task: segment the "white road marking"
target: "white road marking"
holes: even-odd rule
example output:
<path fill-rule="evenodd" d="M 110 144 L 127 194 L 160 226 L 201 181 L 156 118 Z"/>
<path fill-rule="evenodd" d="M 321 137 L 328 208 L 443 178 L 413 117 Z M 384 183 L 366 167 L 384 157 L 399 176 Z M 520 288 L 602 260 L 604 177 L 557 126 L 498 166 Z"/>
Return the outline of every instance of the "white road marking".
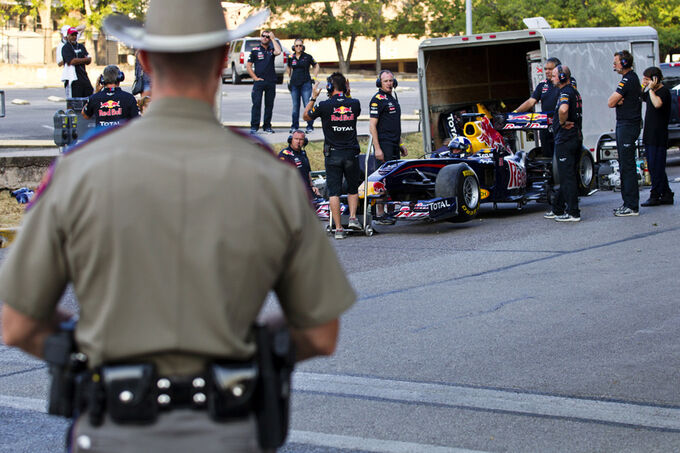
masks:
<path fill-rule="evenodd" d="M 22 410 L 30 410 L 32 411 L 46 413 L 46 400 L 42 399 L 23 397 L 16 397 L 4 395 L 0 395 L 0 406 Z"/>
<path fill-rule="evenodd" d="M 42 127 L 47 129 L 52 130 L 54 129 L 54 126 L 52 125 L 43 125 L 45 124 L 41 125 Z"/>
<path fill-rule="evenodd" d="M 680 430 L 680 408 L 566 397 L 460 386 L 338 375 L 297 372 L 293 378 L 293 388 L 298 391 L 304 391 L 360 398 L 377 398 L 390 401 L 423 404 L 430 404 L 477 409 L 501 411 L 520 414 L 578 419 L 588 421 L 619 424 L 661 429 Z"/>
<path fill-rule="evenodd" d="M 434 453 L 484 453 L 477 450 L 472 450 L 406 442 L 375 439 L 302 431 L 291 431 L 288 438 L 287 442 L 321 446 L 335 448 L 376 452 L 403 453 L 423 452 Z"/>

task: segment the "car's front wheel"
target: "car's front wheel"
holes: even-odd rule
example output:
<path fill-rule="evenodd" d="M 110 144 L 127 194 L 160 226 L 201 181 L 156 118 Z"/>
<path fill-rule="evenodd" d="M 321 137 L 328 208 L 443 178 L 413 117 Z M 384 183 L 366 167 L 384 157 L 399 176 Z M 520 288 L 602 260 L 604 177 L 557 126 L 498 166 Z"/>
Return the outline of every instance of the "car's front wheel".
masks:
<path fill-rule="evenodd" d="M 466 163 L 459 163 L 445 166 L 438 173 L 435 183 L 435 194 L 437 197 L 450 198 L 455 198 L 458 206 L 458 215 L 447 220 L 454 222 L 464 222 L 473 219 L 477 214 L 481 198 L 479 181 L 475 172 Z"/>
<path fill-rule="evenodd" d="M 235 67 L 236 66 L 232 64 L 231 72 L 232 84 L 235 85 L 240 84 L 241 82 L 241 78 L 237 73 Z"/>

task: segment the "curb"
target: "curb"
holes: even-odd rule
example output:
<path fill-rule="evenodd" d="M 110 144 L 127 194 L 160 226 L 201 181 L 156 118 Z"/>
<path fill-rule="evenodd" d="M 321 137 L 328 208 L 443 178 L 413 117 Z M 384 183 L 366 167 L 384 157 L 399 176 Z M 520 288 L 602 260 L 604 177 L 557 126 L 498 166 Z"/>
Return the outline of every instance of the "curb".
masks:
<path fill-rule="evenodd" d="M 9 246 L 16 236 L 20 228 L 0 228 L 0 248 L 4 248 Z"/>

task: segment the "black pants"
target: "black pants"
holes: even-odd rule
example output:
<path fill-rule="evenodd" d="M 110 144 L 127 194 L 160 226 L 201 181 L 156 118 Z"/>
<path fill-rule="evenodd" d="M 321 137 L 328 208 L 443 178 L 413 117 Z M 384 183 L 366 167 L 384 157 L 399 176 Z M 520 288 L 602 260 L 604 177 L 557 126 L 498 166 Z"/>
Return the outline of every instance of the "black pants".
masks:
<path fill-rule="evenodd" d="M 396 160 L 400 159 L 400 147 L 398 143 L 387 142 L 379 141 L 380 148 L 383 152 L 384 162 L 392 160 Z"/>
<path fill-rule="evenodd" d="M 548 130 L 540 130 L 539 133 L 540 140 L 542 152 L 543 157 L 552 159 L 554 151 L 555 145 L 554 140 L 554 136 L 552 132 Z"/>
<path fill-rule="evenodd" d="M 89 80 L 76 80 L 71 83 L 71 97 L 88 97 L 93 94 L 94 90 Z"/>
<path fill-rule="evenodd" d="M 559 187 L 555 195 L 552 208 L 554 214 L 559 215 L 566 213 L 575 217 L 580 217 L 580 211 L 578 205 L 578 183 L 576 169 L 576 162 L 580 152 L 581 144 L 579 138 L 574 138 L 563 143 L 555 144 L 555 151 L 557 162 L 559 177 Z"/>
<path fill-rule="evenodd" d="M 616 139 L 621 182 L 621 193 L 624 206 L 636 211 L 639 209 L 639 192 L 636 162 L 636 144 L 640 131 L 640 123 L 617 123 L 616 128 Z"/>
<path fill-rule="evenodd" d="M 263 92 L 264 94 L 264 107 L 263 130 L 271 129 L 271 123 L 274 100 L 276 92 L 276 82 L 256 81 L 255 80 L 252 91 L 251 129 L 256 130 L 259 128 Z"/>
<path fill-rule="evenodd" d="M 650 198 L 660 198 L 664 196 L 670 196 L 671 191 L 669 186 L 668 179 L 666 172 L 666 163 L 667 151 L 666 147 L 651 145 L 645 145 L 646 154 L 652 185 L 651 184 Z"/>

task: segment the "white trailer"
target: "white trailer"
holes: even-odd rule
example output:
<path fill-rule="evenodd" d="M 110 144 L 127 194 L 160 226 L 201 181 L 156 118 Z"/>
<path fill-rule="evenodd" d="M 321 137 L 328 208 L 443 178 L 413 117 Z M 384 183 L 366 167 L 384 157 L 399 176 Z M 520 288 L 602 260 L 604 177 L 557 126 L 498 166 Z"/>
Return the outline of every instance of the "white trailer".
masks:
<path fill-rule="evenodd" d="M 501 112 L 510 112 L 529 97 L 535 86 L 542 78 L 542 68 L 547 58 L 556 57 L 569 67 L 576 81 L 583 100 L 583 124 L 584 146 L 591 151 L 596 161 L 611 159 L 616 151 L 611 146 L 615 125 L 615 111 L 607 106 L 607 101 L 622 76 L 613 71 L 613 53 L 626 49 L 634 55 L 634 69 L 640 77 L 643 70 L 650 66 L 659 66 L 658 35 L 652 27 L 619 27 L 615 28 L 590 28 L 534 29 L 427 39 L 420 44 L 418 55 L 418 71 L 425 153 L 438 148 L 446 137 L 445 123 L 450 112 L 462 110 L 475 111 L 476 104 L 493 105 Z M 526 147 L 536 144 L 521 142 Z M 533 140 L 530 135 L 521 140 Z"/>

